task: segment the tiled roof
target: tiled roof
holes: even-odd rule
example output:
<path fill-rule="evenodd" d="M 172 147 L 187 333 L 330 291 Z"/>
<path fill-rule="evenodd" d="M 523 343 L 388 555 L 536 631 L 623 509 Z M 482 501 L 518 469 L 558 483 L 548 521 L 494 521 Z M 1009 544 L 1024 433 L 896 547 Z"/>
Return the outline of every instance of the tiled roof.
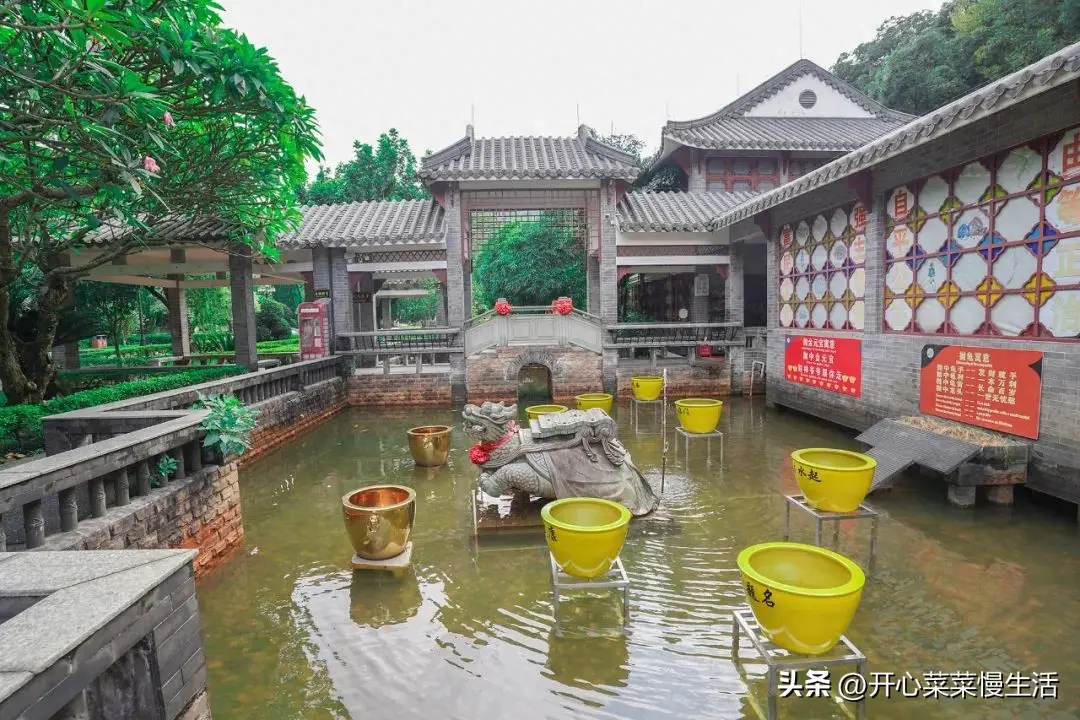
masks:
<path fill-rule="evenodd" d="M 337 247 L 375 245 L 406 245 L 442 241 L 444 229 L 444 216 L 442 208 L 432 199 L 358 202 L 326 205 L 305 206 L 301 208 L 303 218 L 298 231 L 278 238 L 277 245 L 284 249 L 296 249 L 314 247 Z"/>
<path fill-rule="evenodd" d="M 912 119 L 913 117 L 887 108 L 809 60 L 800 60 L 718 111 L 706 117 L 687 121 L 669 121 L 664 128 L 663 136 L 680 144 L 703 149 L 749 149 L 847 151 L 856 148 Z M 747 117 L 745 113 L 809 73 L 874 116 L 869 118 L 815 118 L 809 117 L 789 118 Z"/>
<path fill-rule="evenodd" d="M 899 121 L 874 118 L 776 118 L 754 117 L 750 118 L 719 118 L 695 127 L 665 129 L 665 136 L 687 146 L 706 149 L 734 149 L 803 150 L 846 152 L 857 148 L 899 126 Z"/>
<path fill-rule="evenodd" d="M 473 138 L 470 125 L 466 137 L 449 147 L 424 159 L 419 174 L 426 181 L 546 179 L 617 179 L 632 181 L 639 173 L 634 156 L 598 141 L 584 125 L 574 137 L 537 137 Z"/>
<path fill-rule="evenodd" d="M 1029 66 L 969 94 L 927 115 L 917 119 L 866 145 L 774 190 L 762 194 L 715 218 L 709 225 L 714 229 L 734 224 L 817 188 L 848 177 L 886 160 L 900 155 L 967 125 L 1004 110 L 1027 99 L 1080 78 L 1080 43 L 1076 43 Z"/>
<path fill-rule="evenodd" d="M 617 207 L 620 230 L 628 232 L 702 232 L 708 230 L 708 222 L 719 214 L 753 197 L 753 192 L 631 192 L 624 196 Z"/>
<path fill-rule="evenodd" d="M 147 244 L 164 244 L 194 242 L 205 242 L 210 243 L 226 241 L 239 226 L 225 223 L 212 216 L 202 216 L 191 218 L 180 216 L 170 216 L 157 221 L 144 237 Z M 103 246 L 126 238 L 138 230 L 130 225 L 105 222 L 101 226 L 84 237 L 82 243 L 88 246 Z"/>

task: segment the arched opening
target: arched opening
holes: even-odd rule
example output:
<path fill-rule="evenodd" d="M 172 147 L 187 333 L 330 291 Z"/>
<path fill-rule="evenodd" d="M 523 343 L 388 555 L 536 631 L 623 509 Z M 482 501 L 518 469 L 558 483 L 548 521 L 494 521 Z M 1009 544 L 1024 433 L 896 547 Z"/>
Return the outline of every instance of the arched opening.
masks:
<path fill-rule="evenodd" d="M 517 396 L 520 406 L 549 403 L 552 399 L 552 393 L 551 372 L 545 365 L 537 363 L 530 363 L 522 366 L 518 372 L 517 379 Z"/>

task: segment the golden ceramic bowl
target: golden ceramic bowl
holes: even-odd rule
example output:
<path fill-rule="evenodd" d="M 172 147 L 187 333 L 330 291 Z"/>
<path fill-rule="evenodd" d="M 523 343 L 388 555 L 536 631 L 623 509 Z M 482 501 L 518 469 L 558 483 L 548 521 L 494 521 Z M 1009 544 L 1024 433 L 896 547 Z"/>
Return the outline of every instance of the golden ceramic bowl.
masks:
<path fill-rule="evenodd" d="M 344 519 L 347 532 L 356 555 L 366 560 L 385 560 L 403 553 L 409 540 L 415 516 L 415 491 L 408 487 L 393 485 L 374 485 L 355 490 L 343 496 L 342 501 Z"/>
<path fill-rule="evenodd" d="M 790 453 L 798 485 L 803 492 L 809 505 L 816 509 L 828 512 L 848 513 L 856 510 L 865 498 L 871 487 L 877 463 L 873 457 L 852 451 L 828 448 L 803 448 Z"/>
<path fill-rule="evenodd" d="M 706 434 L 714 432 L 719 422 L 723 406 L 722 401 L 708 398 L 688 398 L 675 401 L 677 417 L 683 429 L 689 433 Z"/>
<path fill-rule="evenodd" d="M 443 425 L 414 427 L 408 430 L 408 442 L 410 451 L 416 465 L 422 467 L 437 467 L 446 464 L 450 448 L 451 427 Z"/>

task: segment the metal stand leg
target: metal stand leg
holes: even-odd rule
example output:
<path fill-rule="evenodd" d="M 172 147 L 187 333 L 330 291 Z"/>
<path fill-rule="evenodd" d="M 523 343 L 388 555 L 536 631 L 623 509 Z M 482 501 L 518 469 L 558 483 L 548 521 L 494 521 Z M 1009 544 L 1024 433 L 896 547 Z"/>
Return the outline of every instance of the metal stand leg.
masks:
<path fill-rule="evenodd" d="M 767 672 L 768 680 L 768 720 L 776 720 L 777 714 L 777 697 L 778 691 L 777 670 L 770 666 Z"/>
<path fill-rule="evenodd" d="M 785 499 L 785 507 L 782 528 L 782 540 L 786 542 L 790 537 L 790 525 L 791 503 Z"/>
<path fill-rule="evenodd" d="M 623 588 L 623 624 L 624 626 L 628 624 L 630 617 L 629 585 Z"/>
<path fill-rule="evenodd" d="M 878 528 L 878 517 L 875 516 L 872 520 L 870 542 L 870 557 L 868 567 L 871 571 L 873 569 L 876 556 Z"/>
<path fill-rule="evenodd" d="M 833 532 L 833 536 L 832 545 L 834 549 L 838 550 L 839 540 L 839 534 L 840 530 L 839 521 L 834 521 L 833 524 L 834 531 Z"/>

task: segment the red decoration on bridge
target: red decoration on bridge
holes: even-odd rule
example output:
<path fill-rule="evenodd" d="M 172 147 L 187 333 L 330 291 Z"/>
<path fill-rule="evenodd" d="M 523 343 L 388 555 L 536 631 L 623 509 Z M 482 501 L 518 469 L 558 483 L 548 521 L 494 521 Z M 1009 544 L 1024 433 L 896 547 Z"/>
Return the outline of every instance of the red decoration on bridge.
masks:
<path fill-rule="evenodd" d="M 1042 353 L 1038 351 L 939 345 L 927 345 L 922 349 L 920 375 L 920 411 L 927 414 L 1035 440 L 1039 437 Z"/>
<path fill-rule="evenodd" d="M 569 315 L 573 309 L 572 299 L 568 297 L 561 297 L 552 303 L 552 311 L 561 315 Z"/>
<path fill-rule="evenodd" d="M 861 397 L 861 340 L 852 338 L 795 335 L 788 335 L 785 339 L 785 380 L 853 397 Z"/>
<path fill-rule="evenodd" d="M 511 305 L 504 299 L 499 298 L 494 305 L 495 312 L 499 315 L 504 316 L 509 315 L 512 311 Z"/>

